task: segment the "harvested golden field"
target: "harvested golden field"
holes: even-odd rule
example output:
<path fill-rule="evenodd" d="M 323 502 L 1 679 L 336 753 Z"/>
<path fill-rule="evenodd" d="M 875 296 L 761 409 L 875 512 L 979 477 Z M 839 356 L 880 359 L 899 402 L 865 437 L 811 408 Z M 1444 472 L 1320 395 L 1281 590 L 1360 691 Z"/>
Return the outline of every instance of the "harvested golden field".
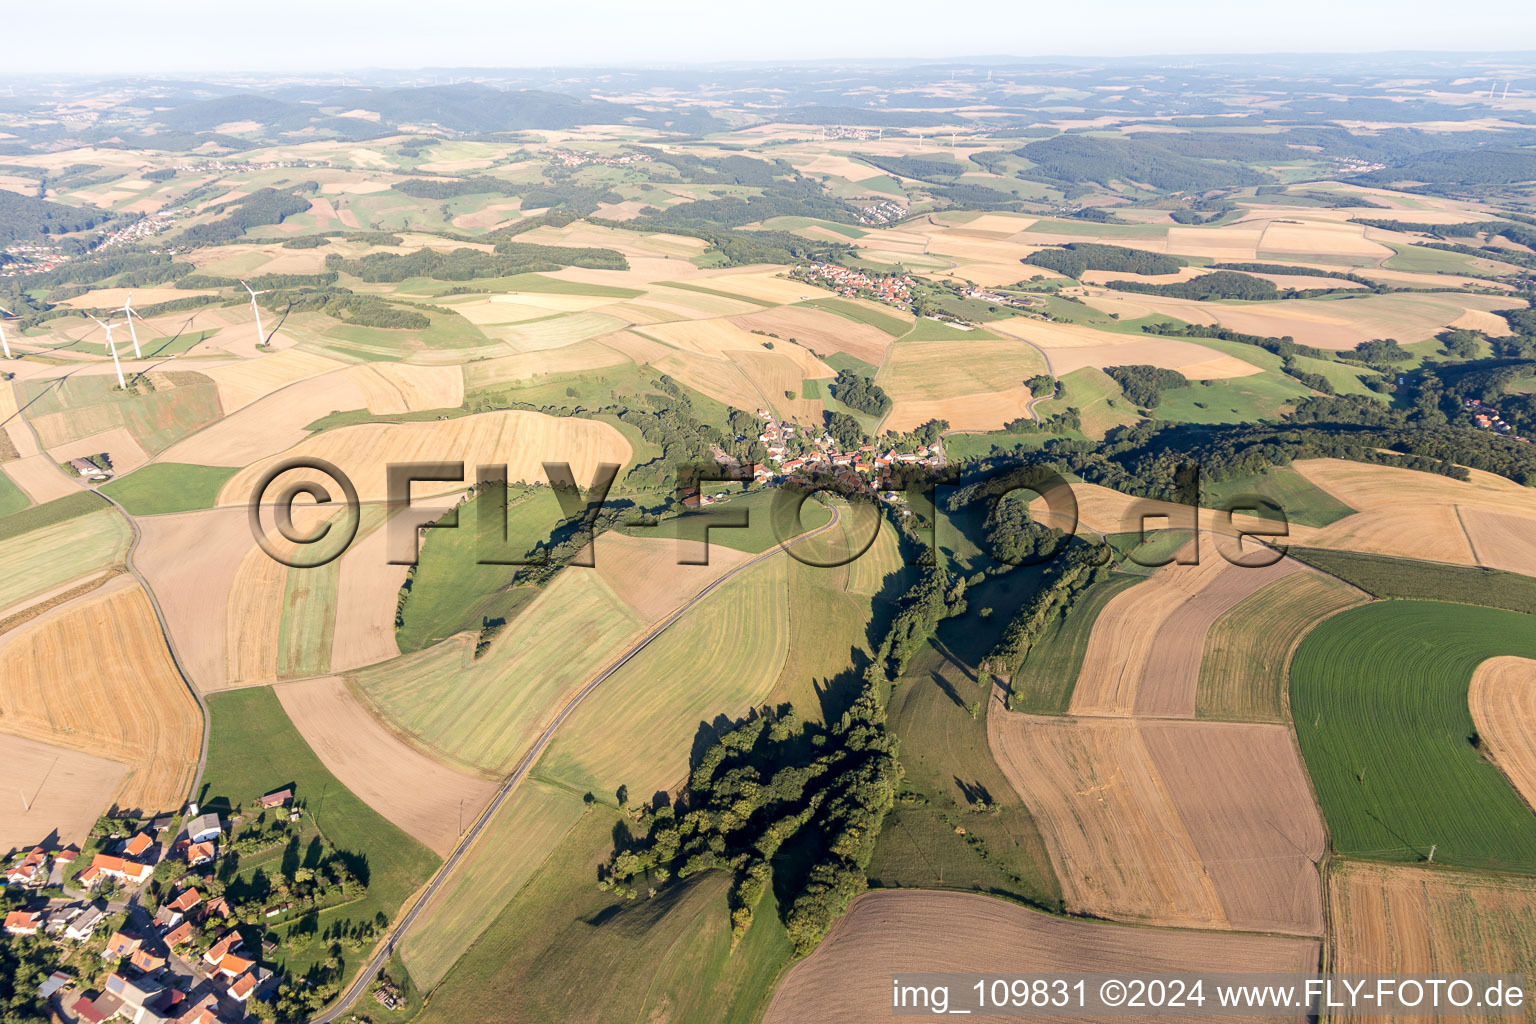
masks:
<path fill-rule="evenodd" d="M 331 672 L 347 672 L 398 657 L 400 653 L 394 623 L 399 592 L 407 577 L 409 566 L 389 564 L 384 509 L 376 506 L 365 509 L 357 538 L 338 561 L 339 569 L 333 637 L 329 663 Z M 427 515 L 435 517 L 452 506 L 450 500 L 440 499 L 436 505 L 424 503 Z"/>
<path fill-rule="evenodd" d="M 386 467 L 391 463 L 449 460 L 465 462 L 466 479 L 472 482 L 475 465 L 507 465 L 510 480 L 545 482 L 543 462 L 568 462 L 580 486 L 588 486 L 599 463 L 627 464 L 633 454 L 623 435 L 607 423 L 584 419 L 555 417 L 536 412 L 516 410 L 491 412 L 445 420 L 362 424 L 337 428 L 318 434 L 284 453 L 287 457 L 315 457 L 331 462 L 351 477 L 362 501 L 386 499 Z M 274 460 L 268 458 L 234 475 L 219 495 L 220 505 L 244 504 Z M 465 484 L 441 482 L 416 484 L 412 492 L 424 496 L 460 491 Z"/>
<path fill-rule="evenodd" d="M 1166 252 L 1175 254 L 1206 257 L 1219 260 L 1253 260 L 1265 231 L 1264 226 L 1240 224 L 1226 227 L 1170 227 L 1167 232 Z M 1138 247 L 1152 248 L 1145 244 L 1149 239 L 1137 239 Z"/>
<path fill-rule="evenodd" d="M 793 1024 L 824 1020 L 852 1024 L 876 1024 L 891 1019 L 891 975 L 900 970 L 1017 975 L 1023 965 L 1040 973 L 1306 972 L 1317 969 L 1320 952 L 1315 940 L 1136 928 L 1052 916 L 977 894 L 912 891 L 877 891 L 859 896 L 816 951 L 789 971 L 768 1008 L 764 1024 Z M 971 1021 L 1009 1021 L 1018 1017 L 972 1016 Z M 1081 1019 L 1040 1016 L 1037 1020 Z"/>
<path fill-rule="evenodd" d="M 226 610 L 242 561 L 255 549 L 244 507 L 146 517 L 138 520 L 142 538 L 134 560 L 158 598 L 184 667 L 199 690 L 206 692 L 226 686 Z"/>
<path fill-rule="evenodd" d="M 495 781 L 458 771 L 429 758 L 387 729 L 357 700 L 343 680 L 333 677 L 279 685 L 273 689 L 290 719 L 328 770 L 359 799 L 443 857 L 455 846 L 462 826 L 472 823 L 497 789 Z"/>
<path fill-rule="evenodd" d="M 1147 582 L 1117 594 L 1102 610 L 1090 636 L 1069 710 L 1075 715 L 1142 716 L 1194 718 L 1204 641 L 1213 623 L 1236 604 L 1268 585 L 1291 574 L 1310 570 L 1292 559 L 1283 559 L 1271 566 L 1250 568 L 1234 565 L 1208 547 L 1198 565 L 1169 564 L 1157 570 Z"/>
<path fill-rule="evenodd" d="M 1329 884 L 1332 970 L 1349 973 L 1448 976 L 1455 973 L 1496 971 L 1536 976 L 1536 881 L 1522 876 L 1477 873 L 1437 867 L 1341 862 L 1332 873 Z M 1423 1020 L 1423 1014 L 1394 1017 L 1336 1016 L 1332 1020 Z M 1510 1020 L 1509 1016 L 1445 1017 L 1436 1020 Z"/>
<path fill-rule="evenodd" d="M 759 391 L 738 365 L 731 360 L 681 351 L 670 351 L 664 355 L 648 362 L 656 371 L 669 375 L 707 396 L 725 404 L 749 411 L 761 407 L 768 397 Z"/>
<path fill-rule="evenodd" d="M 476 361 L 465 365 L 462 370 L 465 386 L 472 388 L 487 387 L 529 379 L 544 375 L 596 369 L 628 362 L 627 356 L 604 343 L 600 338 L 557 349 L 526 353 Z"/>
<path fill-rule="evenodd" d="M 1316 546 L 1463 564 L 1483 564 L 1518 571 L 1530 571 L 1532 557 L 1528 523 L 1536 523 L 1536 493 L 1508 479 L 1474 469 L 1466 483 L 1433 473 L 1332 459 L 1308 459 L 1294 463 L 1294 469 L 1309 481 L 1359 511 L 1321 529 L 1291 527 L 1298 542 Z"/>
<path fill-rule="evenodd" d="M 387 415 L 435 409 L 455 408 L 462 404 L 464 388 L 463 373 L 458 366 L 424 366 L 399 363 L 370 363 L 352 367 L 344 372 L 362 390 L 368 410 L 374 414 Z"/>
<path fill-rule="evenodd" d="M 1157 770 L 1137 722 L 1127 720 L 1079 719 L 1011 714 L 994 705 L 988 715 L 989 742 L 1001 769 L 1037 820 L 1059 878 L 1067 911 L 1124 920 L 1207 928 L 1230 928 L 1213 881 Z"/>
<path fill-rule="evenodd" d="M 117 578 L 86 597 L 55 609 L 0 638 L 0 723 L 7 732 L 127 763 L 129 771 L 112 797 L 118 807 L 157 812 L 178 807 L 187 797 L 201 742 L 202 724 L 198 707 L 176 671 L 145 593 L 127 576 Z"/>
<path fill-rule="evenodd" d="M 94 434 L 50 448 L 47 452 L 55 462 L 65 462 L 75 458 L 82 458 L 104 453 L 110 457 L 114 474 L 121 475 L 132 472 L 148 463 L 149 457 L 126 427 L 116 427 L 109 430 Z"/>
<path fill-rule="evenodd" d="M 997 430 L 1013 420 L 1027 418 L 1032 394 L 1022 384 L 1008 390 L 969 395 L 957 395 L 950 398 L 923 400 L 910 399 L 897 401 L 882 424 L 882 430 L 896 432 L 912 430 L 933 419 L 948 420 L 952 429 L 969 430 Z"/>
<path fill-rule="evenodd" d="M 82 485 L 76 482 L 59 467 L 49 454 L 37 454 L 6 462 L 0 468 L 34 503 L 41 504 L 79 492 Z"/>
<path fill-rule="evenodd" d="M 1323 829 L 1288 729 L 1278 726 L 1200 722 L 1141 722 L 1123 719 L 1071 718 L 1006 713 L 998 704 L 988 715 L 989 742 L 1001 768 L 1038 821 L 1059 877 L 1067 910 L 1130 921 L 1196 927 L 1320 934 L 1321 898 L 1315 864 L 1324 850 Z"/>
<path fill-rule="evenodd" d="M 1223 912 L 1235 929 L 1322 936 L 1324 929 L 1320 865 L 1327 848 L 1326 836 L 1299 753 L 1288 726 L 1278 725 L 1162 721 L 1142 723 L 1139 728 L 1153 762 L 1219 896 Z"/>
<path fill-rule="evenodd" d="M 347 373 L 334 372 L 298 382 L 260 399 L 173 445 L 160 455 L 160 461 L 212 466 L 244 466 L 294 446 L 309 436 L 308 425 L 333 413 L 365 408 L 367 400 L 365 393 Z"/>
<path fill-rule="evenodd" d="M 1258 245 L 1259 252 L 1267 255 L 1303 254 L 1354 256 L 1378 259 L 1390 257 L 1395 253 L 1390 247 L 1368 238 L 1366 226 L 1357 224 L 1315 221 L 1297 224 L 1271 220 L 1264 229 Z"/>
<path fill-rule="evenodd" d="M 731 358 L 757 391 L 761 393 L 780 418 L 802 423 L 820 425 L 823 421 L 823 406 L 820 399 L 808 399 L 803 396 L 804 380 L 810 377 L 827 378 L 835 376 L 835 372 L 826 367 L 822 372 L 807 373 L 806 368 L 782 350 L 768 351 L 733 351 Z"/>
<path fill-rule="evenodd" d="M 702 558 L 703 546 L 700 542 L 627 536 L 610 530 L 595 541 L 595 570 L 616 595 L 646 623 L 655 622 L 682 605 L 706 587 L 751 557 L 749 553 L 717 543 L 708 546 L 709 565 L 679 564 L 679 557 Z"/>
<path fill-rule="evenodd" d="M 223 410 L 228 415 L 267 395 L 303 380 L 343 367 L 339 361 L 297 349 L 287 350 L 241 362 L 207 367 L 202 371 L 216 383 Z"/>
<path fill-rule="evenodd" d="M 77 309 L 120 309 L 130 296 L 138 307 L 146 307 L 157 303 L 197 296 L 216 295 L 216 291 L 205 289 L 194 289 L 186 290 L 167 286 L 165 287 L 113 288 L 93 289 L 83 294 L 64 300 L 59 304 Z M 131 344 L 126 350 L 131 353 Z M 124 335 L 117 335 L 118 340 Z"/>
<path fill-rule="evenodd" d="M 93 824 L 107 810 L 127 771 L 126 765 L 84 752 L 0 732 L 0 838 L 0 855 L 35 845 L 55 833 L 57 844 L 83 846 Z"/>
<path fill-rule="evenodd" d="M 1064 493 L 1052 491 L 1049 498 L 1065 509 L 1059 516 L 1043 497 L 1033 498 L 1030 505 L 1031 515 L 1058 529 L 1086 531 L 1088 535 L 1140 532 L 1144 526 L 1148 533 L 1166 528 L 1194 530 L 1197 524 L 1201 534 L 1200 558 L 1221 558 L 1223 550 L 1235 557 L 1245 557 L 1257 547 L 1251 540 L 1239 552 L 1234 530 L 1262 533 L 1274 527 L 1274 523 L 1243 514 L 1232 516 L 1211 508 L 1200 509 L 1197 523 L 1192 506 L 1136 497 L 1098 485 L 1078 481 L 1064 484 Z M 1291 523 L 1292 539 L 1301 544 L 1295 534 L 1306 529 Z M 1066 518 L 1075 505 L 1076 522 Z"/>
<path fill-rule="evenodd" d="M 1458 516 L 1471 544 L 1474 556 L 1478 564 L 1494 568 L 1536 576 L 1536 518 L 1509 515 L 1471 506 L 1463 505 L 1457 507 Z"/>
<path fill-rule="evenodd" d="M 708 319 L 697 319 L 647 325 L 632 332 L 662 342 L 674 348 L 699 354 L 720 357 L 736 351 L 765 351 L 764 344 L 773 340 L 753 333 L 748 329 L 737 324 L 740 317 L 730 318 L 721 316 Z"/>
<path fill-rule="evenodd" d="M 1133 301 L 1138 307 L 1199 324 L 1217 324 L 1241 332 L 1267 336 L 1292 336 L 1300 343 L 1333 350 L 1351 349 L 1373 338 L 1394 338 L 1404 345 L 1428 339 L 1447 327 L 1463 322 L 1501 337 L 1509 332 L 1507 322 L 1490 315 L 1493 309 L 1508 307 L 1508 299 L 1499 296 L 1451 293 L 1371 295 L 1337 299 L 1300 299 L 1234 304 L 1217 303 L 1137 294 Z"/>
<path fill-rule="evenodd" d="M 1329 616 L 1368 600 L 1368 595 L 1337 579 L 1318 572 L 1296 572 L 1271 582 L 1220 615 L 1207 631 L 1200 664 L 1196 714 L 1201 719 L 1285 722 L 1287 668 L 1291 655 L 1309 630 Z"/>
<path fill-rule="evenodd" d="M 835 352 L 845 352 L 878 367 L 893 339 L 882 330 L 816 308 L 800 306 L 781 306 L 753 314 L 731 318 L 733 324 L 749 331 L 756 330 L 775 334 L 785 341 L 792 339 L 811 351 L 823 356 Z"/>
<path fill-rule="evenodd" d="M 226 645 L 223 685 L 233 686 L 272 682 L 279 676 L 278 653 L 289 567 L 271 557 L 252 542 L 237 569 L 225 605 L 226 627 Z"/>
<path fill-rule="evenodd" d="M 1225 379 L 1261 373 L 1259 366 L 1191 342 L 1169 338 L 1155 338 L 1101 331 L 1082 325 L 1047 322 L 1024 317 L 1015 317 L 989 324 L 989 328 L 1023 340 L 1041 349 L 1049 356 L 1052 368 L 1058 376 L 1086 367 L 1101 369 L 1105 366 L 1145 364 L 1176 370 L 1193 379 Z M 1094 303 L 1099 305 L 1101 298 L 1095 296 Z"/>
<path fill-rule="evenodd" d="M 979 339 L 962 341 L 902 342 L 894 346 L 876 380 L 895 402 L 949 400 L 956 396 L 1008 391 L 1018 388 L 1026 378 L 1045 371 L 1045 360 L 1034 347 L 1016 339 Z"/>
<path fill-rule="evenodd" d="M 1501 656 L 1484 661 L 1474 672 L 1470 686 L 1468 701 L 1479 739 L 1493 761 L 1508 778 L 1529 805 L 1536 807 L 1536 661 L 1512 656 Z"/>
<path fill-rule="evenodd" d="M 825 296 L 825 291 L 817 286 L 788 278 L 781 268 L 742 271 L 736 270 L 702 275 L 697 282 L 704 286 L 731 294 L 775 304 L 788 304 Z"/>

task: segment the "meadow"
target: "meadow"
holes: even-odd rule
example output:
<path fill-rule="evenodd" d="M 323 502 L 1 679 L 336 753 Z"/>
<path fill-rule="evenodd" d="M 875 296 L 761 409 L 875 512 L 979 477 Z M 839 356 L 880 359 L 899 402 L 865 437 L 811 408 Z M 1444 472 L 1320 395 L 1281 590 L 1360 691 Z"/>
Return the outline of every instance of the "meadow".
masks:
<path fill-rule="evenodd" d="M 103 485 L 101 490 L 119 502 L 135 517 L 212 508 L 222 487 L 238 471 L 231 467 L 214 467 L 175 463 L 153 463 Z"/>
<path fill-rule="evenodd" d="M 196 797 L 202 808 L 227 816 L 234 807 L 253 806 L 258 796 L 291 785 L 296 800 L 304 805 L 306 823 L 313 823 L 338 851 L 354 855 L 369 889 L 362 899 L 319 912 L 321 931 L 336 921 L 369 922 L 380 912 L 393 920 L 410 894 L 437 868 L 438 858 L 355 796 L 326 769 L 295 728 L 270 687 L 255 687 L 210 696 L 211 736 L 202 788 Z M 286 958 L 285 968 L 299 974 L 326 955 L 326 945 L 317 942 L 302 953 Z M 361 953 L 347 966 L 349 975 L 360 965 Z"/>
<path fill-rule="evenodd" d="M 1527 614 L 1427 601 L 1394 600 L 1369 604 L 1337 614 L 1314 629 L 1299 647 L 1290 667 L 1291 707 L 1301 747 L 1338 852 L 1371 859 L 1416 862 L 1427 859 L 1433 847 L 1436 864 L 1536 873 L 1536 818 L 1500 772 L 1481 753 L 1468 704 L 1468 688 L 1474 670 L 1483 660 L 1500 655 L 1536 656 L 1536 630 Z"/>
<path fill-rule="evenodd" d="M 522 1017 L 586 1024 L 618 1020 L 665 1020 L 680 1024 L 749 1024 L 758 1019 L 791 955 L 771 886 L 741 944 L 732 949 L 726 875 L 712 871 L 673 886 L 652 899 L 621 901 L 596 888 L 597 868 L 610 854 L 615 835 L 624 835 L 625 819 L 601 806 L 585 814 L 527 883 L 522 895 L 503 910 L 447 974 L 428 1001 L 419 1020 L 428 1024 L 499 1018 L 514 1004 Z"/>

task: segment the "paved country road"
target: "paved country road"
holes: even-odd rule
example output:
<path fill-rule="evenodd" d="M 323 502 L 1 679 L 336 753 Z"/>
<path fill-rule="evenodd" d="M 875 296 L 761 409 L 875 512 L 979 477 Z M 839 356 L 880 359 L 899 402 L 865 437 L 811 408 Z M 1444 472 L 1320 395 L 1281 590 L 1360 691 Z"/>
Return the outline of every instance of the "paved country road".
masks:
<path fill-rule="evenodd" d="M 656 625 L 601 671 L 565 705 L 520 760 L 492 799 L 408 910 L 396 923 L 386 943 L 376 953 L 336 1003 L 311 1019 L 310 1024 L 331 1024 L 345 1014 L 354 1001 L 364 993 L 405 934 L 451 875 L 511 793 L 527 776 L 554 737 L 557 730 L 588 696 L 625 665 L 718 588 L 744 571 L 780 552 L 780 546 L 775 546 L 742 563 L 716 580 Z M 838 507 L 831 506 L 831 519 L 825 524 L 782 545 L 786 548 L 837 527 L 840 517 Z"/>

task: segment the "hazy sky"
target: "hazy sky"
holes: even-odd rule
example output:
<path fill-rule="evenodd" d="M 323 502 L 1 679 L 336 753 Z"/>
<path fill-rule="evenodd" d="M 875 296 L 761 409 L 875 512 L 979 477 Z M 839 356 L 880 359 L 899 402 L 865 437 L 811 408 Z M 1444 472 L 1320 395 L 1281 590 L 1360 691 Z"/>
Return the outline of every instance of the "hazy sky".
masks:
<path fill-rule="evenodd" d="M 0 7 L 0 75 L 10 72 L 186 72 L 454 66 L 511 67 L 837 58 L 938 58 L 975 55 L 1123 55 L 1173 53 L 1353 52 L 1407 49 L 1496 50 L 1536 49 L 1536 17 L 1531 0 L 1289 0 L 1280 4 L 1221 0 L 1090 0 L 1084 3 L 1031 0 L 944 0 L 709 2 L 698 0 L 437 0 L 250 0 L 246 2 L 81 0 L 12 3 Z"/>

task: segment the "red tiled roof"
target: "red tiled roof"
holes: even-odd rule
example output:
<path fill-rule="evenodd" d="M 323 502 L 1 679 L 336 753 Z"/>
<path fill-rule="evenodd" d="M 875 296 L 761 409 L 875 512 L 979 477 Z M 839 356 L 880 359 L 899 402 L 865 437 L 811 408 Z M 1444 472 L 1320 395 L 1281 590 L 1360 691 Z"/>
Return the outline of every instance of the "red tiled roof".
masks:
<path fill-rule="evenodd" d="M 4 923 L 4 928 L 8 931 L 12 929 L 36 931 L 40 924 L 40 912 L 14 911 L 7 914 Z"/>
<path fill-rule="evenodd" d="M 129 857 L 137 857 L 150 847 L 153 843 L 152 838 L 146 833 L 139 833 L 130 840 L 123 850 Z"/>
<path fill-rule="evenodd" d="M 200 902 L 202 898 L 199 892 L 195 889 L 186 889 L 173 900 L 166 904 L 170 909 L 182 912 L 189 910 Z"/>
<path fill-rule="evenodd" d="M 254 966 L 254 962 L 243 958 L 235 954 L 231 953 L 223 957 L 218 963 L 217 969 L 230 977 L 237 977 Z"/>
<path fill-rule="evenodd" d="M 93 1024 L 102 1024 L 108 1017 L 98 1009 L 92 1000 L 86 998 L 82 995 L 75 1003 L 73 1007 L 74 1013 L 82 1019 Z"/>
<path fill-rule="evenodd" d="M 189 922 L 183 922 L 165 936 L 166 943 L 173 948 L 190 940 L 192 936 L 192 928 Z"/>
<path fill-rule="evenodd" d="M 239 977 L 228 988 L 230 996 L 240 1001 L 249 996 L 256 986 L 256 977 L 254 972 L 248 972 Z"/>

